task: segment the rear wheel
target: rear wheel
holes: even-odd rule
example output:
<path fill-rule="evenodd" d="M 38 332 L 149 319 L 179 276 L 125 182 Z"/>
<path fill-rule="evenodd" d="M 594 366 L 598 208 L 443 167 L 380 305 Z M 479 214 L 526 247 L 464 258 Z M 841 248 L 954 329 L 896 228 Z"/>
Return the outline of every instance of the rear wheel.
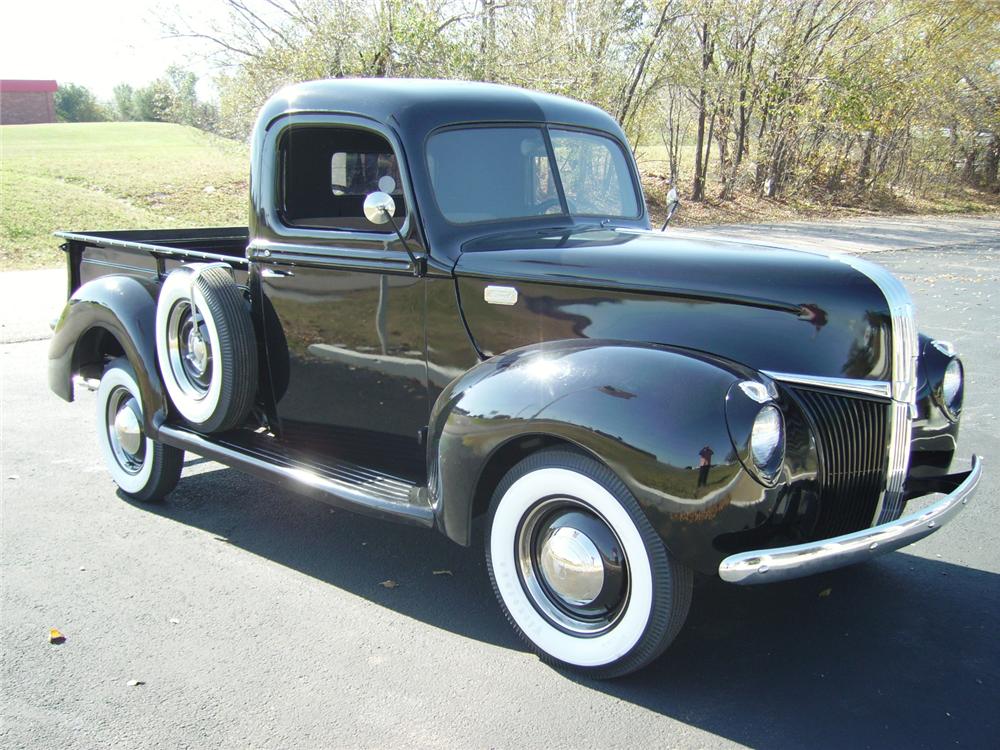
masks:
<path fill-rule="evenodd" d="M 112 361 L 105 370 L 97 392 L 97 419 L 100 448 L 111 476 L 124 494 L 142 501 L 160 500 L 174 488 L 180 476 L 184 453 L 179 449 L 156 442 L 144 434 L 140 393 L 132 367 L 124 357 Z"/>
<path fill-rule="evenodd" d="M 600 678 L 618 677 L 644 667 L 662 653 L 678 633 L 690 609 L 692 572 L 671 557 L 627 488 L 610 469 L 584 455 L 564 450 L 546 450 L 525 458 L 509 472 L 497 488 L 492 501 L 486 541 L 487 564 L 494 590 L 511 624 L 543 660 Z"/>

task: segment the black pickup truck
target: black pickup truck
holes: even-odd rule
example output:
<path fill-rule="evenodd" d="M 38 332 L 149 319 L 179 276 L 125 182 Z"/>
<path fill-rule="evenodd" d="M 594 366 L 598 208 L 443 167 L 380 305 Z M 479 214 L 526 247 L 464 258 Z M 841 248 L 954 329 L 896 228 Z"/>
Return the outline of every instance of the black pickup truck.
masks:
<path fill-rule="evenodd" d="M 65 233 L 70 296 L 51 343 L 49 377 L 53 392 L 71 401 L 76 383 L 96 389 L 100 447 L 122 494 L 160 501 L 177 483 L 187 450 L 337 505 L 436 530 L 468 546 L 481 518 L 490 579 L 510 623 L 543 659 L 599 677 L 623 675 L 654 660 L 679 632 L 688 611 L 696 571 L 739 585 L 779 581 L 869 559 L 922 538 L 948 522 L 975 491 L 981 464 L 950 474 L 964 395 L 964 368 L 949 344 L 917 334 L 910 297 L 889 272 L 854 257 L 652 232 L 636 167 L 622 131 L 607 113 L 572 100 L 494 85 L 435 81 L 329 80 L 296 85 L 279 92 L 262 108 L 252 139 L 249 228 Z M 907 503 L 935 492 L 914 511 Z"/>

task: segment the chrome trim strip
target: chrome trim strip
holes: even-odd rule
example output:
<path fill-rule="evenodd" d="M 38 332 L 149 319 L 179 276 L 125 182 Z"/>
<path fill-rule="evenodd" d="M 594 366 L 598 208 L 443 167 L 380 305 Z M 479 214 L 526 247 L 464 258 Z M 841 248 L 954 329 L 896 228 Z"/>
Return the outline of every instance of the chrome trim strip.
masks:
<path fill-rule="evenodd" d="M 788 580 L 864 561 L 910 544 L 936 531 L 954 518 L 973 495 L 981 477 L 981 459 L 973 454 L 971 468 L 964 480 L 949 494 L 926 508 L 893 521 L 849 534 L 799 545 L 739 553 L 726 558 L 719 564 L 719 575 L 724 581 L 742 585 L 748 585 Z"/>
<path fill-rule="evenodd" d="M 154 439 L 226 464 L 273 482 L 286 484 L 293 489 L 347 509 L 395 519 L 407 523 L 429 527 L 434 524 L 433 509 L 429 506 L 405 501 L 402 496 L 398 502 L 365 490 L 365 485 L 378 486 L 384 478 L 373 473 L 370 478 L 361 478 L 358 471 L 342 471 L 343 477 L 325 476 L 300 465 L 283 465 L 240 448 L 211 440 L 202 435 L 162 423 Z M 388 477 L 389 482 L 401 484 L 399 479 Z"/>
<path fill-rule="evenodd" d="M 156 268 L 145 268 L 138 266 L 88 258 L 84 256 L 81 260 L 81 265 L 91 265 L 117 269 L 122 271 L 139 273 L 145 275 L 157 276 L 157 272 Z"/>
<path fill-rule="evenodd" d="M 870 278 L 882 291 L 890 310 L 892 331 L 891 358 L 892 397 L 895 403 L 890 416 L 890 437 L 886 470 L 886 487 L 876 507 L 873 524 L 884 524 L 900 517 L 903 510 L 904 485 L 909 469 L 912 433 L 912 421 L 916 408 L 917 370 L 919 353 L 918 338 L 914 317 L 914 305 L 904 285 L 889 271 L 875 264 L 853 256 L 836 256 L 841 260 Z"/>
<path fill-rule="evenodd" d="M 794 384 L 849 392 L 889 399 L 892 394 L 892 384 L 885 381 L 878 381 L 818 376 L 763 370 L 763 374 L 777 381 Z"/>
<path fill-rule="evenodd" d="M 379 248 L 368 249 L 362 248 L 326 247 L 317 252 L 318 246 L 306 245 L 294 245 L 263 240 L 254 240 L 247 248 L 248 257 L 251 261 L 278 264 L 288 264 L 319 268 L 344 268 L 389 273 L 412 274 L 413 265 L 404 252 Z"/>
<path fill-rule="evenodd" d="M 908 471 L 911 448 L 912 428 L 911 405 L 905 402 L 894 401 L 890 415 L 890 430 L 886 472 L 886 486 L 878 502 L 874 515 L 874 524 L 883 524 L 898 518 L 902 514 L 904 486 Z"/>
<path fill-rule="evenodd" d="M 246 257 L 232 256 L 189 249 L 106 237 L 99 235 L 60 231 L 53 234 L 58 237 L 99 247 L 108 246 L 147 252 L 156 255 L 175 257 L 192 257 L 207 260 L 211 260 L 231 264 L 245 265 L 249 262 Z"/>

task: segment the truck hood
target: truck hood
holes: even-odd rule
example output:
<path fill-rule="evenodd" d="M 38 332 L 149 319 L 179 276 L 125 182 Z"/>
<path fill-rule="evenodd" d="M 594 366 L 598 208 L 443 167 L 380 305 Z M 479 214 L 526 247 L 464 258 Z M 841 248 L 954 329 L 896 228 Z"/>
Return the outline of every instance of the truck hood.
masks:
<path fill-rule="evenodd" d="M 465 245 L 455 268 L 462 307 L 468 327 L 480 351 L 487 356 L 519 346 L 570 338 L 618 339 L 679 346 L 705 351 L 762 370 L 828 377 L 889 380 L 891 321 L 887 299 L 867 271 L 872 264 L 811 252 L 664 233 L 615 229 L 578 229 L 488 236 Z M 507 285 L 517 290 L 516 304 L 492 304 L 486 301 L 486 286 Z"/>

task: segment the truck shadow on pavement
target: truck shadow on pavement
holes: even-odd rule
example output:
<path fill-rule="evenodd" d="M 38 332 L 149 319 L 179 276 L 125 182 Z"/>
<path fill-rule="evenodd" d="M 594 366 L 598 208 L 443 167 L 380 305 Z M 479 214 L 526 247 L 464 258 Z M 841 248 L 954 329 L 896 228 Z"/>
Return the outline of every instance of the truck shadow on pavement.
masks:
<path fill-rule="evenodd" d="M 565 675 L 579 684 L 743 744 L 774 747 L 829 746 L 985 747 L 997 741 L 1000 725 L 1000 575 L 897 552 L 871 564 L 786 583 L 741 588 L 711 578 L 699 582 L 687 626 L 666 654 L 644 671 L 616 681 L 600 682 Z M 230 469 L 186 476 L 165 504 L 134 506 L 210 533 L 219 540 L 431 625 L 501 647 L 525 650 L 505 621 L 488 583 L 480 534 L 471 548 L 461 548 L 437 533 L 371 519 L 288 493 Z M 398 587 L 381 586 L 391 579 Z"/>

